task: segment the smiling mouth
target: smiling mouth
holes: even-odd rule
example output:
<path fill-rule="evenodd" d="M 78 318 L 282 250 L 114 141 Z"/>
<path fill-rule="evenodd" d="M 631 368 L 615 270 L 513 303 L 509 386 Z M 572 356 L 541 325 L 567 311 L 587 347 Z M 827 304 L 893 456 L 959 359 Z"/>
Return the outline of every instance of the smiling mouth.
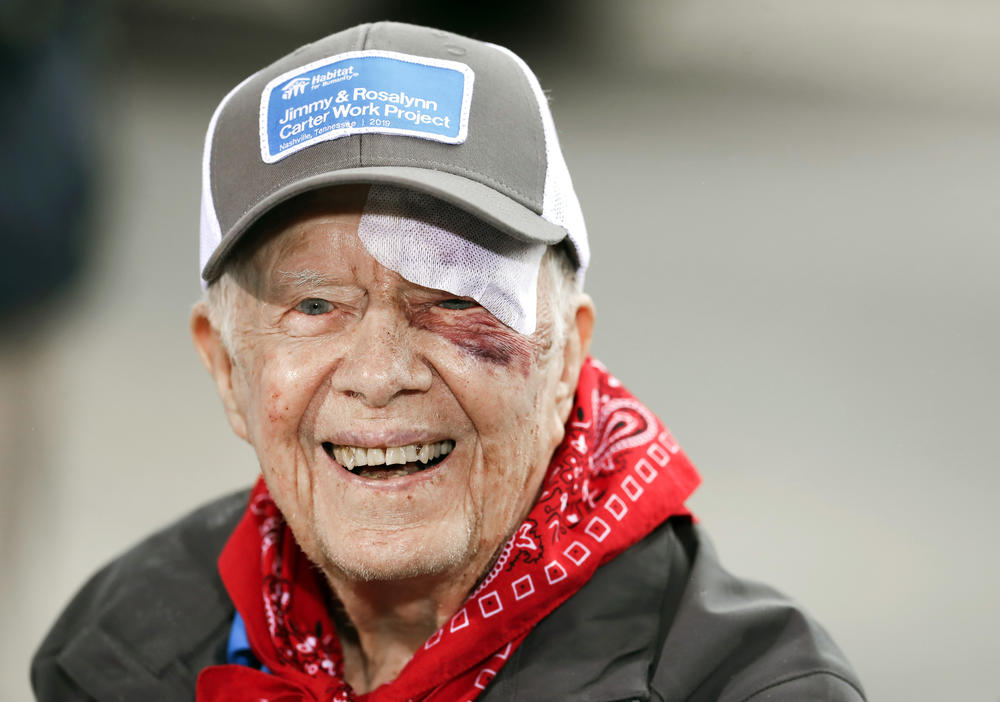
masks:
<path fill-rule="evenodd" d="M 404 446 L 372 448 L 337 445 L 330 442 L 323 442 L 324 451 L 346 470 L 354 474 L 365 478 L 382 480 L 405 476 L 426 470 L 442 462 L 455 446 L 455 442 L 449 438 L 442 441 L 424 444 L 412 444 Z"/>

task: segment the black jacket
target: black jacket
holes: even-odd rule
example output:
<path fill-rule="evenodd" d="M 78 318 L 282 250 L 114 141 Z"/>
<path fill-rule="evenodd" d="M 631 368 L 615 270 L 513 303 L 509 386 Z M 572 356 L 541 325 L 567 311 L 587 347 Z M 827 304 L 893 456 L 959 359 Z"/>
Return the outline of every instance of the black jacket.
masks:
<path fill-rule="evenodd" d="M 827 633 L 788 600 L 768 587 L 734 578 L 721 567 L 701 528 L 682 518 L 673 518 L 619 557 L 598 569 L 590 582 L 542 622 L 527 637 L 480 698 L 480 702 L 575 700 L 593 702 L 633 700 L 715 702 L 818 700 L 836 702 L 865 700 L 859 682 Z M 196 676 L 205 666 L 222 663 L 234 609 L 217 573 L 216 559 L 245 507 L 246 491 L 213 502 L 139 544 L 95 575 L 70 603 L 40 647 L 32 663 L 32 685 L 41 701 L 193 700 Z"/>

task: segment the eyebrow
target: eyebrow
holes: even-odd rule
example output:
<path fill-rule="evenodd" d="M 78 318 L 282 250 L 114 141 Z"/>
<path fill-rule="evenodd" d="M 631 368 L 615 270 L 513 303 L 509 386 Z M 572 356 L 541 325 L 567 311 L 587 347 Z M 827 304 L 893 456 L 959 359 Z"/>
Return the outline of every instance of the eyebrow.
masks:
<path fill-rule="evenodd" d="M 303 288 L 329 286 L 338 284 L 340 281 L 317 271 L 309 269 L 292 271 L 282 270 L 277 270 L 279 286 L 286 287 Z"/>

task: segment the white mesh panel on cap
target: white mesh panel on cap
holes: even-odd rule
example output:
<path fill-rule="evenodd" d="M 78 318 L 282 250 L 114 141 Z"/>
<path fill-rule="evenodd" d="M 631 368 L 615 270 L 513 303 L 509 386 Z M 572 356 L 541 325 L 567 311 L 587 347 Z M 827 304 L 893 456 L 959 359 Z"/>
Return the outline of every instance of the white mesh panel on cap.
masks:
<path fill-rule="evenodd" d="M 537 282 L 541 259 L 547 246 L 517 241 L 468 213 L 426 194 L 391 186 L 372 185 L 357 232 L 367 251 L 381 264 L 415 284 L 474 299 L 502 322 L 522 334 L 532 334 L 536 325 Z"/>
<path fill-rule="evenodd" d="M 577 272 L 578 284 L 582 286 L 589 263 L 590 253 L 585 221 L 559 143 L 553 118 L 545 95 L 536 76 L 522 59 L 507 48 L 497 45 L 490 45 L 506 54 L 519 66 L 532 89 L 542 119 L 547 165 L 544 186 L 542 218 L 565 229 L 576 253 L 579 265 Z"/>

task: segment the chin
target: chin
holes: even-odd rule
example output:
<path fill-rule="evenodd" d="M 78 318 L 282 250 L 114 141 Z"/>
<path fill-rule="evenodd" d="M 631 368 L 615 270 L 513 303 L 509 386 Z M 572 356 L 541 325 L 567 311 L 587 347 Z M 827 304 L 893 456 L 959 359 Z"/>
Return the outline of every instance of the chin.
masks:
<path fill-rule="evenodd" d="M 322 539 L 324 561 L 338 574 L 350 580 L 360 582 L 391 582 L 461 573 L 476 556 L 473 546 L 472 529 L 451 524 L 451 528 L 438 529 L 432 534 L 406 532 L 391 534 L 377 533 L 370 535 L 357 535 L 349 539 L 340 539 L 332 543 Z"/>

